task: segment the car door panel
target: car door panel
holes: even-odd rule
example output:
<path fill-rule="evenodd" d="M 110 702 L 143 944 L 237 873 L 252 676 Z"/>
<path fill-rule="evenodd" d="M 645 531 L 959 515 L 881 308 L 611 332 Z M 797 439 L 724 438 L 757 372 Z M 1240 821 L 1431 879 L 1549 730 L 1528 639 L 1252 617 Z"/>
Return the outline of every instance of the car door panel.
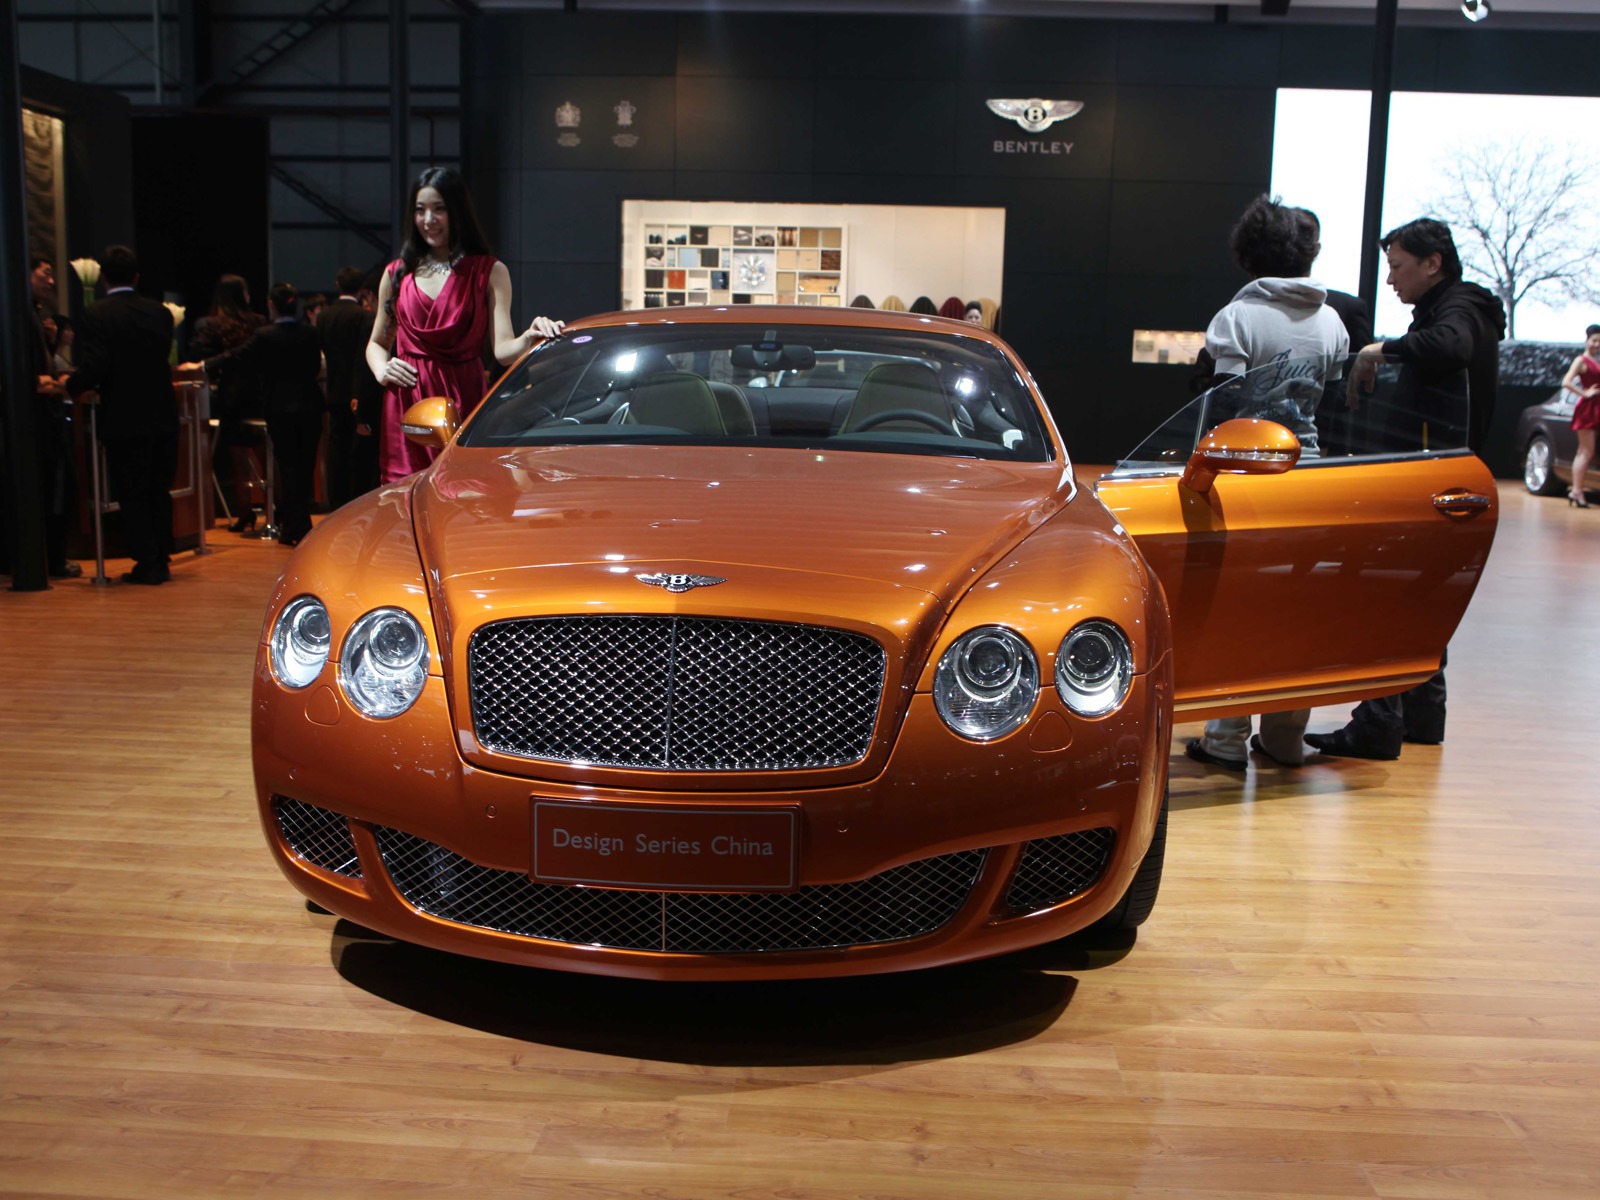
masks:
<path fill-rule="evenodd" d="M 1395 692 L 1431 676 L 1473 593 L 1492 543 L 1499 505 L 1494 480 L 1481 460 L 1465 454 L 1385 460 L 1311 460 L 1281 475 L 1219 475 L 1204 496 L 1180 484 L 1177 475 L 1105 477 L 1096 493 L 1134 538 L 1164 589 L 1173 619 L 1176 712 L 1188 719 L 1311 706 Z"/>

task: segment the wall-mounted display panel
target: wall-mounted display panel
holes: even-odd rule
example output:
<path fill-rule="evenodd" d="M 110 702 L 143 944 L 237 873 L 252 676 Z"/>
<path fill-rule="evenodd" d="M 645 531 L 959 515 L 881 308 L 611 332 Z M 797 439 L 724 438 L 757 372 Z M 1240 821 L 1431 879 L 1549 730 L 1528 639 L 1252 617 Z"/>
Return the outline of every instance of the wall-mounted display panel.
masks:
<path fill-rule="evenodd" d="M 917 297 L 927 297 L 937 307 L 953 297 L 965 303 L 989 299 L 991 312 L 1000 304 L 1003 270 L 1005 210 L 930 206 L 817 205 L 629 200 L 623 203 L 622 307 L 627 308 L 671 307 L 680 305 L 775 304 L 842 306 L 863 295 L 877 308 L 887 301 L 908 309 Z"/>

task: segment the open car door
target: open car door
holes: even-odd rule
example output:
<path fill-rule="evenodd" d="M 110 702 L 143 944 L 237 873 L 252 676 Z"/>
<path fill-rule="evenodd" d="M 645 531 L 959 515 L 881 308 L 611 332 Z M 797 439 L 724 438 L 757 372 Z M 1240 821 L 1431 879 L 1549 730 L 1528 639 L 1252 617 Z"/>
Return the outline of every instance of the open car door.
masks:
<path fill-rule="evenodd" d="M 1180 720 L 1306 707 L 1391 693 L 1417 684 L 1435 672 L 1481 576 L 1497 526 L 1498 498 L 1491 472 L 1466 447 L 1466 377 L 1425 386 L 1398 363 L 1315 360 L 1277 362 L 1221 383 L 1185 407 L 1095 486 L 1098 496 L 1133 537 L 1166 591 L 1174 637 L 1175 708 Z"/>

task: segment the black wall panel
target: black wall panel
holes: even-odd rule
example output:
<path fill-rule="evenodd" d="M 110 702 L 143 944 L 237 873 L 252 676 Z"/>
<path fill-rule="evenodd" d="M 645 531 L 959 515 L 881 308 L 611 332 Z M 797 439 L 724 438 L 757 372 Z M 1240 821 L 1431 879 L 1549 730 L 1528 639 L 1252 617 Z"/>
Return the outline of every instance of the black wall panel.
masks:
<path fill-rule="evenodd" d="M 768 172 L 809 171 L 812 164 L 815 84 L 809 79 L 773 78 L 738 78 L 718 76 L 679 76 L 677 83 L 677 168 L 692 171 L 722 170 Z"/>
<path fill-rule="evenodd" d="M 620 211 L 622 200 L 653 198 L 995 206 L 1007 211 L 1002 331 L 1038 377 L 1079 461 L 1110 461 L 1188 398 L 1189 368 L 1131 363 L 1135 328 L 1201 329 L 1244 281 L 1225 245 L 1238 211 L 1268 187 L 1276 87 L 1365 87 L 1371 71 L 1372 32 L 1358 25 L 1319 27 L 994 17 L 912 17 L 727 13 L 692 16 L 579 12 L 486 16 L 473 22 L 465 96 L 468 164 L 498 227 L 493 233 L 514 273 L 516 320 L 541 312 L 567 318 L 614 307 L 620 297 Z M 1401 89 L 1594 94 L 1600 37 L 1421 26 L 1400 30 L 1394 84 Z M 1033 133 L 987 110 L 987 98 L 1079 100 L 1082 111 Z M 580 125 L 558 125 L 555 111 L 568 101 L 582 110 Z M 627 127 L 615 109 L 631 104 Z"/>

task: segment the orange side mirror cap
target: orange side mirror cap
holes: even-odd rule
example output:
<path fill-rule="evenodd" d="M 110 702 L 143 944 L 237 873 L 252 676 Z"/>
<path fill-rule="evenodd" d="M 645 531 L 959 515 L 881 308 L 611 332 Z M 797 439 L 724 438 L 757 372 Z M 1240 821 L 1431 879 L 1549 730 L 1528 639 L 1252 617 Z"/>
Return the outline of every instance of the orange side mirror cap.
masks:
<path fill-rule="evenodd" d="M 1301 454 L 1301 445 L 1295 434 L 1283 425 L 1263 419 L 1235 418 L 1221 423 L 1203 437 L 1187 464 L 1180 482 L 1199 494 L 1208 493 L 1218 473 L 1265 475 L 1284 473 L 1295 466 Z"/>
<path fill-rule="evenodd" d="M 402 418 L 402 430 L 407 439 L 417 444 L 441 450 L 451 441 L 457 429 L 453 401 L 446 397 L 435 396 L 423 399 L 407 409 Z"/>

